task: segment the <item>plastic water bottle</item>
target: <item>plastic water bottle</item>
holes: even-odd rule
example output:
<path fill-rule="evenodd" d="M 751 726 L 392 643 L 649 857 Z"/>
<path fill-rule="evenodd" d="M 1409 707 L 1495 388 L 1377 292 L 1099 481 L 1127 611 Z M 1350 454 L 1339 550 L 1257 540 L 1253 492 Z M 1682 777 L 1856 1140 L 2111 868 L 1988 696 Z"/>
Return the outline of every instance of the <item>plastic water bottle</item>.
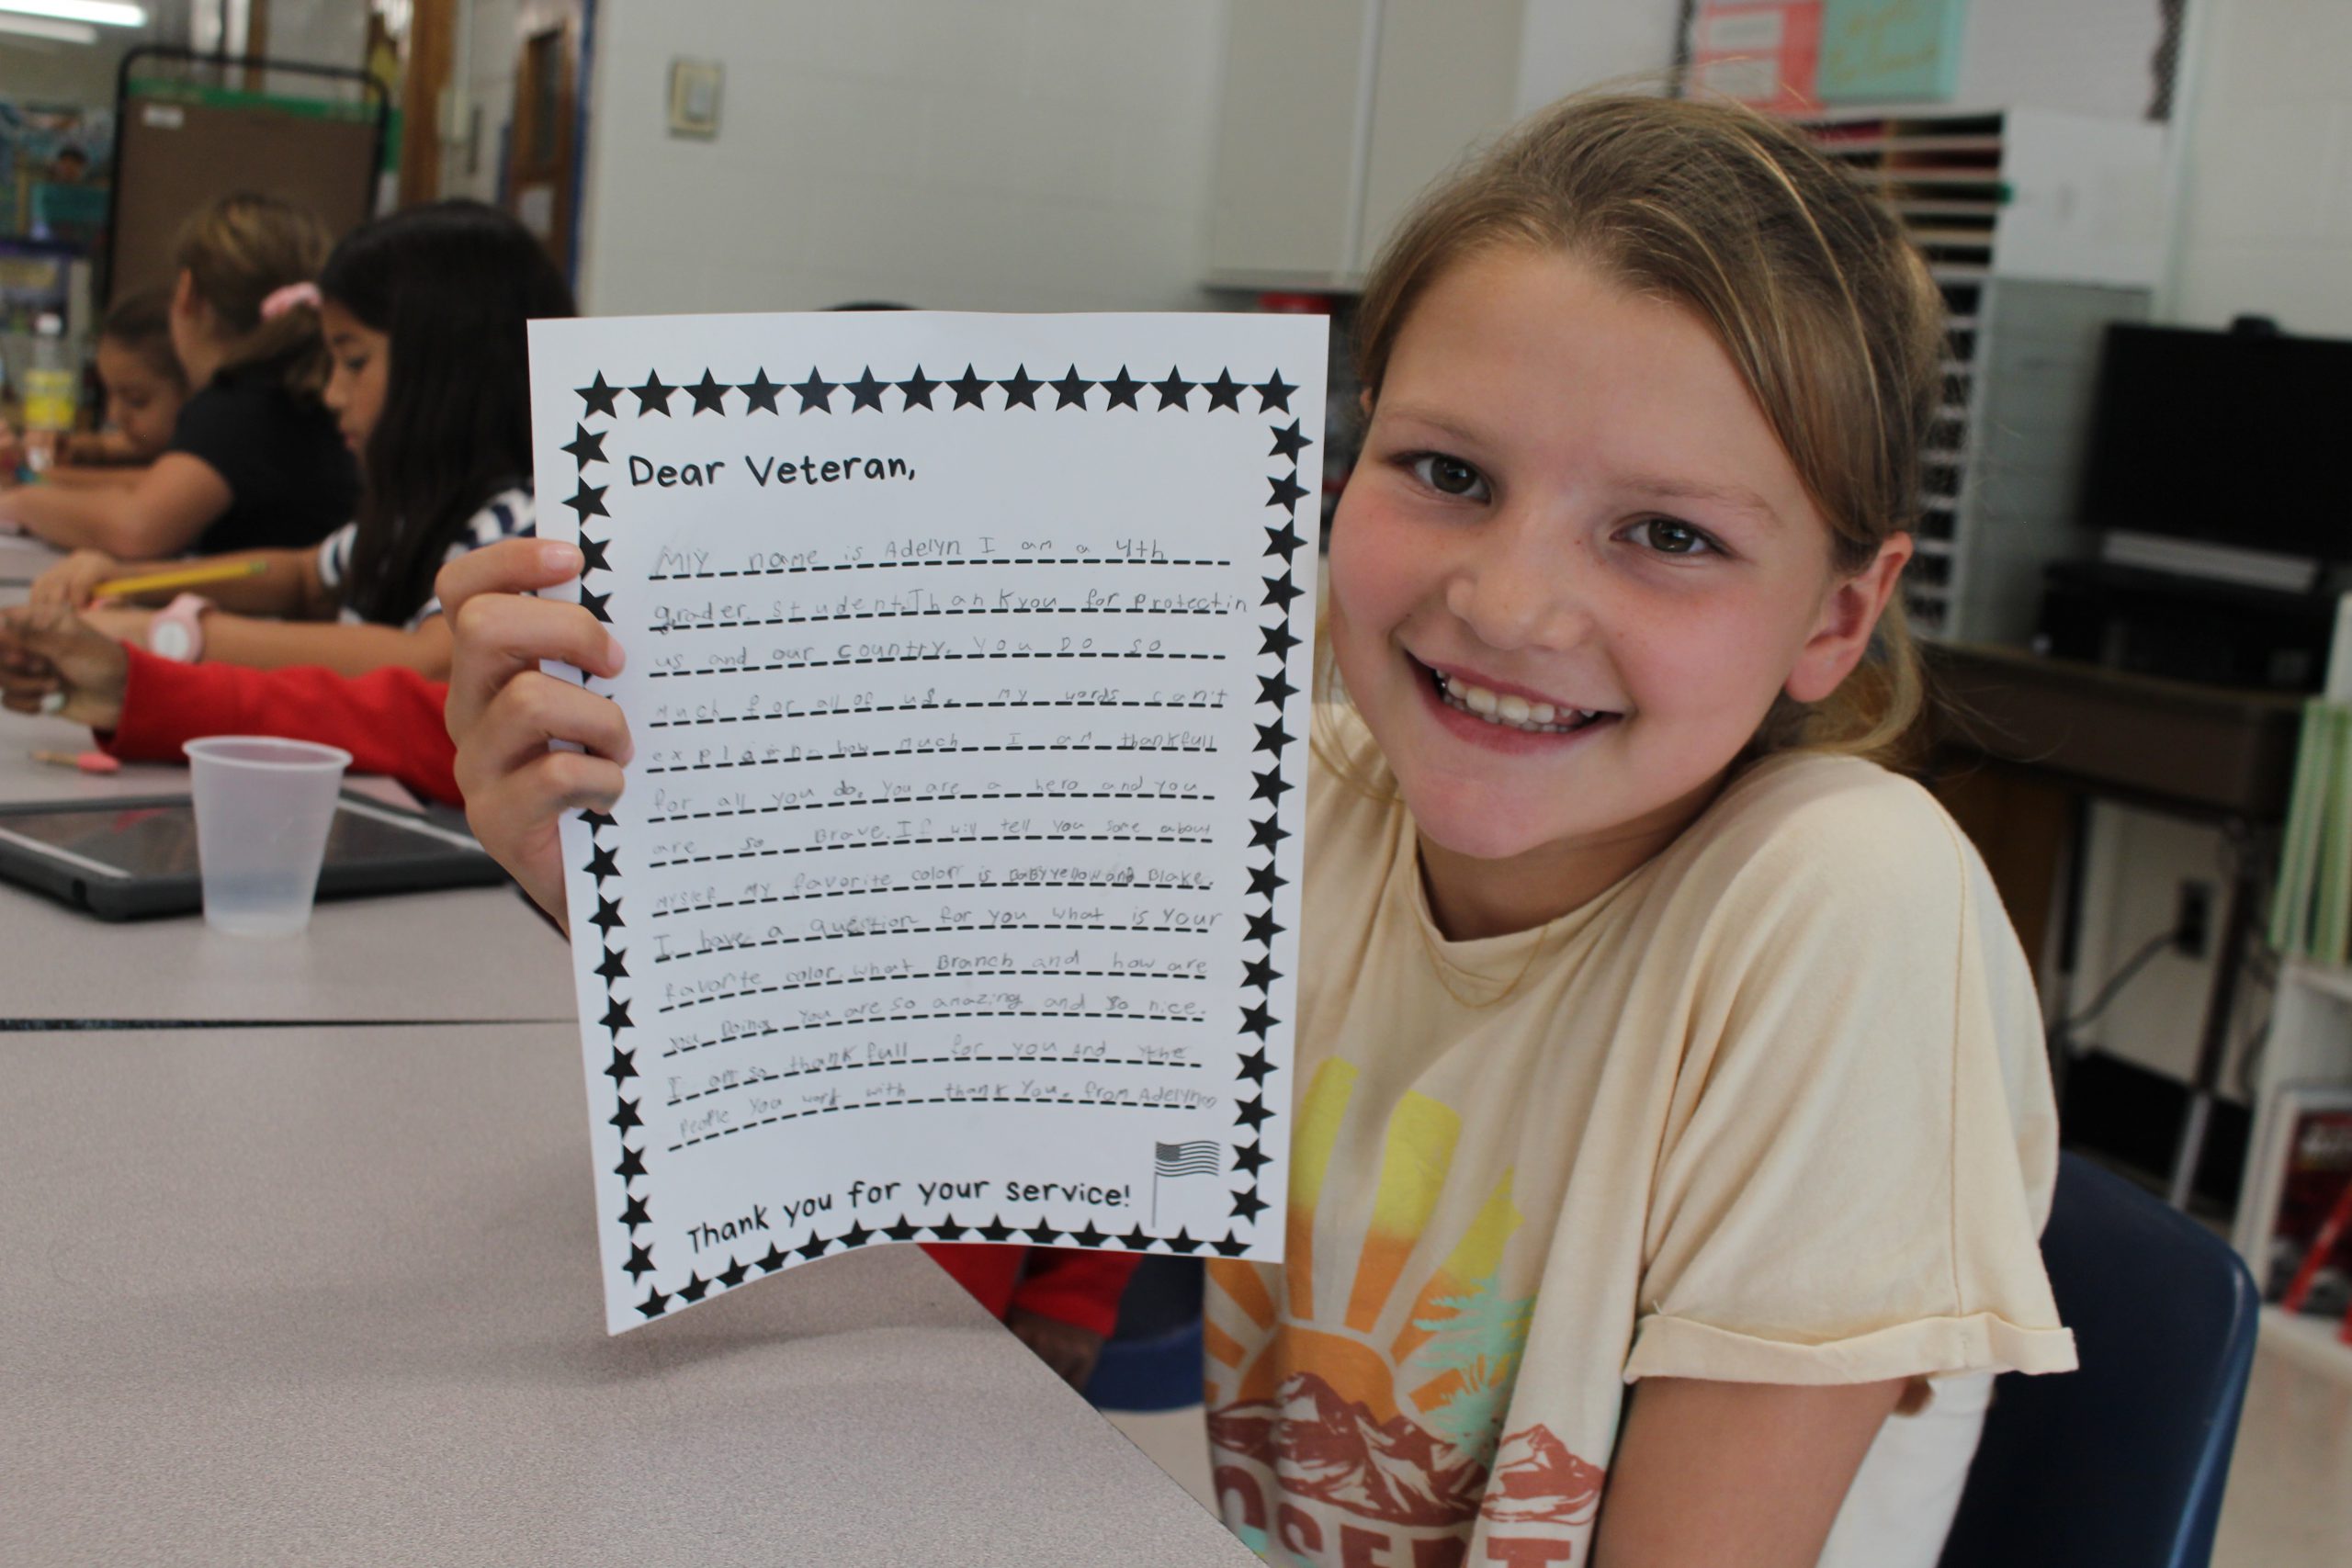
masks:
<path fill-rule="evenodd" d="M 44 312 L 36 321 L 32 357 L 23 378 L 23 410 L 27 434 L 27 466 L 37 473 L 51 465 L 63 435 L 74 428 L 79 380 L 65 340 L 63 318 L 53 312 Z"/>

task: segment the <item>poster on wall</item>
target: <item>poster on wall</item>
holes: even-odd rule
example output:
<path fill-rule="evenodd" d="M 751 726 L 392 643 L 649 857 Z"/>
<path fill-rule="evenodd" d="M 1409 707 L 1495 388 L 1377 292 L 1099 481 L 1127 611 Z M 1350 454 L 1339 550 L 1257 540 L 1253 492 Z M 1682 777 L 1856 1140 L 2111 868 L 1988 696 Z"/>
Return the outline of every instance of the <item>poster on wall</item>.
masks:
<path fill-rule="evenodd" d="M 1282 1252 L 1316 565 L 1316 493 L 1328 349 L 1324 317 L 887 313 L 535 321 L 531 360 L 543 536 L 577 543 L 587 559 L 574 596 L 621 641 L 627 668 L 593 688 L 621 705 L 636 746 L 619 802 L 562 824 L 609 1330 L 632 1328 L 787 1268 L 873 1245 L 972 1241 L 1272 1259 Z"/>
<path fill-rule="evenodd" d="M 1818 92 L 1824 104 L 1949 102 L 1956 87 L 1966 13 L 1966 0 L 1822 0 Z"/>
<path fill-rule="evenodd" d="M 1801 113 L 1815 108 L 1815 82 L 1823 0 L 1707 0 L 1699 8 L 1692 24 L 1690 91 L 1693 96 L 1725 98 L 1775 113 Z"/>

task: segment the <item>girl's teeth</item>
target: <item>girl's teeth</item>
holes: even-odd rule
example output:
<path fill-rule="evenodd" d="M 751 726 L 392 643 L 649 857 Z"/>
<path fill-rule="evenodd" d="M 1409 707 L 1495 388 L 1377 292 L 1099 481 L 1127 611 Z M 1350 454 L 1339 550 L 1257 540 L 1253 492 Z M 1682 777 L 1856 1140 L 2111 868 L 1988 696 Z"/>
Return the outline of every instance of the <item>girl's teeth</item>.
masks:
<path fill-rule="evenodd" d="M 1586 725 L 1595 716 L 1577 710 L 1530 700 L 1513 694 L 1499 694 L 1475 684 L 1441 675 L 1437 678 L 1442 694 L 1447 705 L 1502 726 L 1549 733 L 1565 733 Z"/>

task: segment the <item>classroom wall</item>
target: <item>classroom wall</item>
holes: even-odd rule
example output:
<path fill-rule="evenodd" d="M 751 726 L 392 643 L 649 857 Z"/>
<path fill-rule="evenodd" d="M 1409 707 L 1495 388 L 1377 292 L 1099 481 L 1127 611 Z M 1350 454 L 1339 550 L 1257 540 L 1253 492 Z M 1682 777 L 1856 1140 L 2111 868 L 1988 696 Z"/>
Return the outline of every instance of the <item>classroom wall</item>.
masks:
<path fill-rule="evenodd" d="M 2194 110 L 2188 130 L 2180 234 L 2171 314 L 2181 322 L 2218 325 L 2245 311 L 2274 314 L 2289 331 L 2352 337 L 2352 6 L 2342 0 L 2197 0 L 2207 8 Z"/>
<path fill-rule="evenodd" d="M 1600 83 L 1622 84 L 1630 88 L 1659 90 L 1669 81 L 1679 11 L 1677 0 L 1526 0 L 1517 106 L 1518 113 L 1525 114 L 1571 92 Z"/>
<path fill-rule="evenodd" d="M 30 103 L 109 107 L 115 100 L 117 69 L 122 54 L 136 45 L 187 44 L 191 0 L 142 0 L 150 16 L 146 28 L 101 28 L 98 46 L 71 45 L 11 34 L 0 35 L 0 98 Z"/>
<path fill-rule="evenodd" d="M 938 308 L 999 310 L 1180 308 L 1197 305 L 1225 15 L 1223 4 L 1160 4 L 1151 0 L 600 0 L 583 241 L 582 303 L 594 313 L 820 308 L 846 300 L 885 299 Z M 667 70 L 673 56 L 726 62 L 720 135 L 710 142 L 666 134 Z"/>
<path fill-rule="evenodd" d="M 459 0 L 458 36 L 452 68 L 452 88 L 461 96 L 454 111 L 459 140 L 445 144 L 440 190 L 445 197 L 468 197 L 494 203 L 500 197 L 511 121 L 518 51 L 518 0 Z"/>

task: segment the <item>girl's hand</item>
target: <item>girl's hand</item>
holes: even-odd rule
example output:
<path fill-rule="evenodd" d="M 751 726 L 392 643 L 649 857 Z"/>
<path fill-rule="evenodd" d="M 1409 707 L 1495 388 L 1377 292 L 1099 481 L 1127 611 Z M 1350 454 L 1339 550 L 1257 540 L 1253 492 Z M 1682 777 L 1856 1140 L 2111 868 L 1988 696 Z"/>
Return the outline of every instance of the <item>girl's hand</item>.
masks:
<path fill-rule="evenodd" d="M 135 644 L 143 649 L 148 646 L 148 631 L 155 615 L 153 610 L 109 604 L 93 605 L 80 612 L 80 618 L 97 632 L 107 637 Z"/>
<path fill-rule="evenodd" d="M 455 639 L 446 722 L 457 747 L 454 771 L 475 837 L 560 924 L 565 916 L 564 875 L 557 828 L 567 810 L 609 808 L 622 793 L 624 765 L 634 753 L 626 722 L 615 703 L 539 671 L 542 660 L 561 660 L 602 678 L 616 676 L 623 667 L 623 650 L 601 623 L 578 604 L 521 596 L 577 579 L 582 563 L 577 547 L 553 541 L 518 537 L 469 552 L 442 569 L 435 585 Z M 550 750 L 549 741 L 569 742 L 582 750 Z"/>
<path fill-rule="evenodd" d="M 1105 1337 L 1099 1333 L 1017 1307 L 1009 1312 L 1005 1322 L 1012 1333 L 1072 1388 L 1082 1391 L 1092 1375 L 1101 1355 Z"/>
<path fill-rule="evenodd" d="M 126 575 L 122 563 L 103 550 L 77 549 L 40 575 L 29 590 L 28 602 L 34 604 L 51 604 L 79 611 L 92 602 L 96 589 L 104 582 Z"/>
<path fill-rule="evenodd" d="M 66 699 L 61 716 L 102 731 L 119 727 L 130 660 L 123 645 L 62 606 L 28 604 L 0 611 L 0 705 L 18 712 L 40 712 L 43 697 L 61 693 Z"/>

